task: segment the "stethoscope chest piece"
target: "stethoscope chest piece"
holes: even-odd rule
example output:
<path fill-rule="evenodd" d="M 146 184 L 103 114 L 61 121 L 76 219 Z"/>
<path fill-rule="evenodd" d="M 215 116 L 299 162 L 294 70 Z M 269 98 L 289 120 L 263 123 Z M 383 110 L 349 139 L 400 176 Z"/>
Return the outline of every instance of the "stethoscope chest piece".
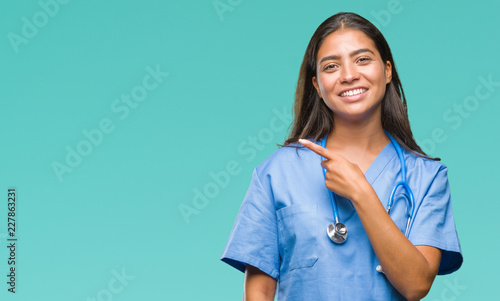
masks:
<path fill-rule="evenodd" d="M 342 223 L 339 222 L 335 223 L 330 223 L 327 228 L 327 233 L 329 237 L 334 243 L 338 244 L 342 244 L 346 241 L 347 237 L 347 227 Z"/>

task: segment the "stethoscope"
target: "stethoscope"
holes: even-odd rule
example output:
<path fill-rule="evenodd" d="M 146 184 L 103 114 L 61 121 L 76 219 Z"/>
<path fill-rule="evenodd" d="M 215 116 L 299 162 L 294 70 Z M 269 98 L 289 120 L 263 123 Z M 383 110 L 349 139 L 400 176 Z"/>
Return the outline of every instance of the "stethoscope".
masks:
<path fill-rule="evenodd" d="M 409 197 L 410 212 L 406 226 L 405 235 L 408 239 L 409 231 L 409 226 L 414 213 L 414 197 L 411 189 L 406 180 L 406 167 L 402 151 L 396 140 L 386 131 L 385 132 L 390 139 L 396 151 L 400 161 L 402 177 L 401 181 L 397 182 L 392 191 L 387 204 L 387 212 L 389 215 L 394 202 L 394 196 L 397 190 L 401 185 L 405 190 Z M 339 221 L 337 205 L 334 193 L 329 190 L 333 210 L 334 222 L 329 224 L 327 227 L 327 235 L 335 244 L 343 244 L 347 238 L 347 227 Z M 321 146 L 326 149 L 327 135 L 322 139 Z M 382 268 L 377 265 L 377 271 L 382 272 Z M 323 172 L 326 181 L 326 171 L 324 168 Z M 320 158 L 323 162 L 323 157 Z"/>

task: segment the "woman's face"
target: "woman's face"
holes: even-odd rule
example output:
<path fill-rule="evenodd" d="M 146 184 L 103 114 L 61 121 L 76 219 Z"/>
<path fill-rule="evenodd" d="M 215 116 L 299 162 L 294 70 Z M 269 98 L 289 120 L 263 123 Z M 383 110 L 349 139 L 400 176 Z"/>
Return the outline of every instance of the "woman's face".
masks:
<path fill-rule="evenodd" d="M 386 86 L 391 80 L 392 66 L 389 61 L 383 62 L 374 42 L 365 34 L 361 31 L 349 28 L 345 28 L 333 32 L 325 38 L 317 54 L 317 74 L 313 79 L 313 83 L 318 93 L 325 103 L 333 112 L 335 120 L 344 119 L 350 121 L 360 121 L 372 118 L 380 118 L 382 100 L 385 93 Z"/>

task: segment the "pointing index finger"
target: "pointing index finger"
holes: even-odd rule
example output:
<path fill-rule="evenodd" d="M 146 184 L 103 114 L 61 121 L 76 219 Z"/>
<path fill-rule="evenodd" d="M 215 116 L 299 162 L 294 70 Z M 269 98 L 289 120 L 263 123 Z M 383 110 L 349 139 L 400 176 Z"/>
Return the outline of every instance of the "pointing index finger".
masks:
<path fill-rule="evenodd" d="M 334 157 L 332 153 L 326 149 L 321 146 L 306 139 L 299 139 L 299 143 L 300 143 L 305 147 L 311 150 L 317 154 L 325 158 L 330 160 Z"/>

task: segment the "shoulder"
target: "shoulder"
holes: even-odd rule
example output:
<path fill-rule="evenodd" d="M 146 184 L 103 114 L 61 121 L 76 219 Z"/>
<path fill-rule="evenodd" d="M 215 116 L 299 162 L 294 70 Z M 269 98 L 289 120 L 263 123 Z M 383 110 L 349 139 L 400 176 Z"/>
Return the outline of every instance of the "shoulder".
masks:
<path fill-rule="evenodd" d="M 309 165 L 310 161 L 315 159 L 319 160 L 319 156 L 315 154 L 308 149 L 303 147 L 298 144 L 291 144 L 288 146 L 282 147 L 274 152 L 267 158 L 255 168 L 256 173 L 260 175 L 270 173 L 281 173 L 289 171 L 297 171 L 305 166 Z"/>
<path fill-rule="evenodd" d="M 289 164 L 294 164 L 302 156 L 304 152 L 304 148 L 298 147 L 295 143 L 293 145 L 282 147 L 275 151 L 270 155 L 256 167 L 256 171 L 259 173 L 270 171 L 281 168 Z"/>
<path fill-rule="evenodd" d="M 446 165 L 438 161 L 423 157 L 417 155 L 408 151 L 404 150 L 408 181 L 411 187 L 415 187 L 414 194 L 416 189 L 418 190 L 417 194 L 423 197 L 428 194 L 435 194 L 442 195 L 446 194 L 449 189 L 448 169 Z"/>
<path fill-rule="evenodd" d="M 448 170 L 447 166 L 439 161 L 433 160 L 432 159 L 420 156 L 405 149 L 403 151 L 408 170 L 415 170 L 419 171 L 422 175 L 443 174 L 446 176 Z"/>

